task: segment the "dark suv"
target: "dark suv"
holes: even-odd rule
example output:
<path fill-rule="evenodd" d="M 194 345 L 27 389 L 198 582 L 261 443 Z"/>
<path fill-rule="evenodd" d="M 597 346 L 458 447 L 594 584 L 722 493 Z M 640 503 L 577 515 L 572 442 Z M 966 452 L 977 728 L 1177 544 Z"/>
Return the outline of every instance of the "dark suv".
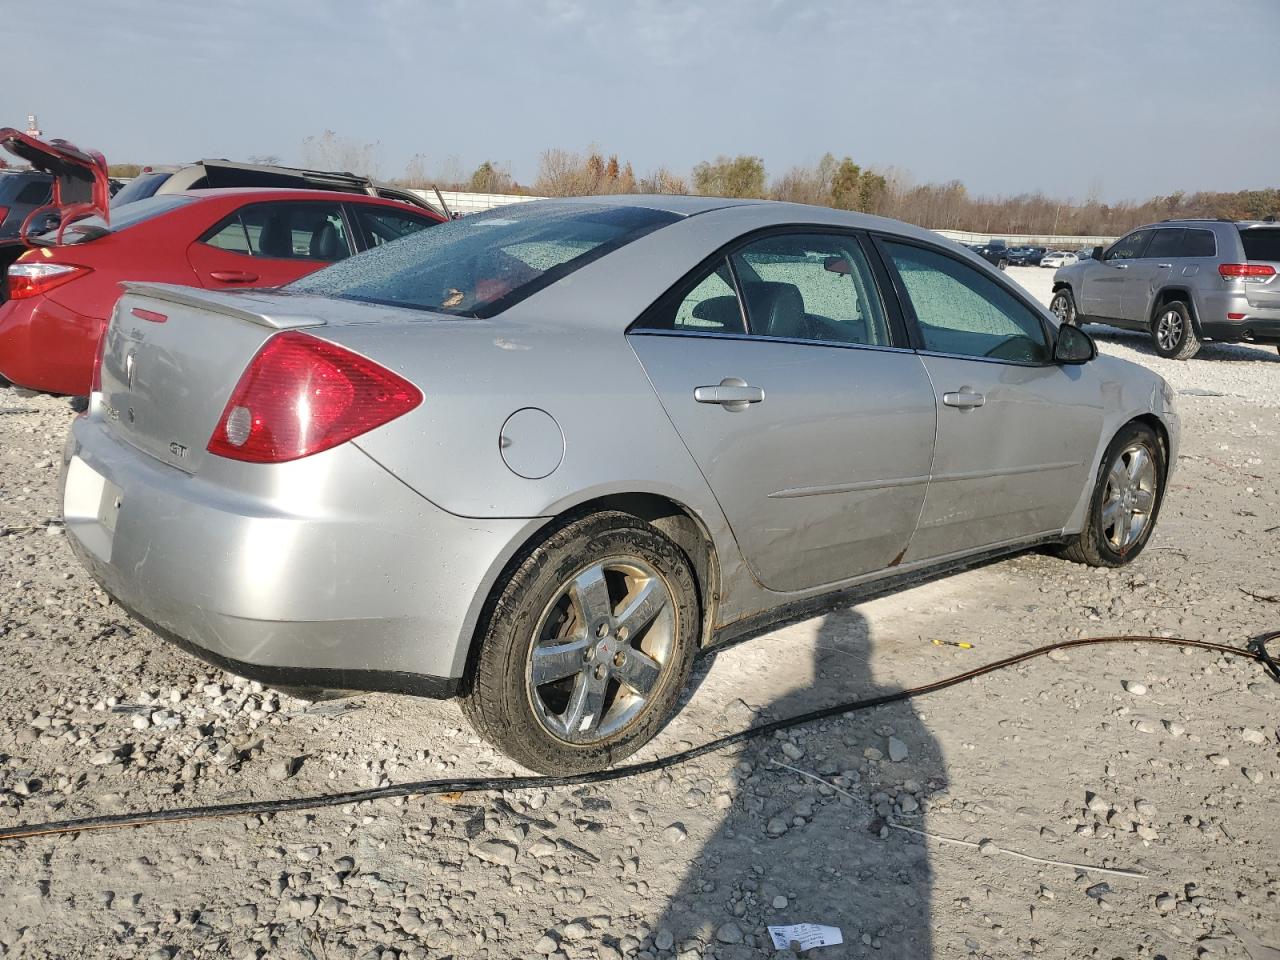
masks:
<path fill-rule="evenodd" d="M 52 196 L 52 175 L 34 170 L 0 170 L 0 240 L 16 238 L 23 223 L 33 211 L 48 204 Z"/>
<path fill-rule="evenodd" d="M 1185 360 L 1195 355 L 1202 341 L 1241 342 L 1280 346 L 1280 225 L 1271 218 L 1266 221 L 1197 220 L 1167 221 L 1138 228 L 1107 247 L 1093 247 L 1090 259 L 1058 269 L 1054 276 L 1051 309 L 1062 322 L 1098 322 L 1149 332 L 1156 352 L 1162 357 Z"/>

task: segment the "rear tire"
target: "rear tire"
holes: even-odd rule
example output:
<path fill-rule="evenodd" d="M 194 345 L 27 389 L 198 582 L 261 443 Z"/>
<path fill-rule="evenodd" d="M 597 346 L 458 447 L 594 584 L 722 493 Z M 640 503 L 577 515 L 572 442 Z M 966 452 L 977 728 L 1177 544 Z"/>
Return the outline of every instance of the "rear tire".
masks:
<path fill-rule="evenodd" d="M 688 559 L 675 543 L 639 518 L 620 512 L 603 512 L 569 522 L 525 554 L 487 610 L 470 687 L 463 700 L 464 712 L 479 734 L 521 765 L 541 773 L 566 775 L 603 769 L 629 756 L 653 738 L 673 714 L 690 675 L 701 629 L 697 587 Z"/>
<path fill-rule="evenodd" d="M 1097 567 L 1119 567 L 1132 562 L 1142 551 L 1149 540 L 1156 523 L 1163 497 L 1165 477 L 1167 473 L 1164 448 L 1154 430 L 1144 423 L 1133 422 L 1124 426 L 1113 439 L 1101 461 L 1082 532 L 1069 539 L 1059 554 L 1070 561 Z"/>
<path fill-rule="evenodd" d="M 1178 301 L 1172 301 L 1157 308 L 1151 327 L 1152 341 L 1156 354 L 1167 359 L 1187 360 L 1194 356 L 1202 344 L 1196 335 L 1189 310 L 1185 303 Z"/>
<path fill-rule="evenodd" d="M 1050 312 L 1056 316 L 1060 324 L 1066 324 L 1079 326 L 1078 315 L 1073 295 L 1069 288 L 1064 287 L 1054 293 L 1050 306 Z"/>

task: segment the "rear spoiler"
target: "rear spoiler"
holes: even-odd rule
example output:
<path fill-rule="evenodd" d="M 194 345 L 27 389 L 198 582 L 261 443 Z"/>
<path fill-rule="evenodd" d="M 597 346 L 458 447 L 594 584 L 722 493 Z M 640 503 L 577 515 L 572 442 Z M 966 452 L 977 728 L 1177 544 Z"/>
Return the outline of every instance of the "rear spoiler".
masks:
<path fill-rule="evenodd" d="M 277 310 L 278 302 L 256 299 L 250 291 L 231 293 L 198 290 L 194 288 L 171 284 L 133 281 L 124 281 L 119 284 L 127 294 L 137 294 L 151 299 L 212 312 L 278 330 L 288 330 L 325 325 L 326 321 L 318 317 L 299 314 L 282 313 Z M 254 303 L 261 304 L 265 309 L 260 311 L 252 309 Z"/>

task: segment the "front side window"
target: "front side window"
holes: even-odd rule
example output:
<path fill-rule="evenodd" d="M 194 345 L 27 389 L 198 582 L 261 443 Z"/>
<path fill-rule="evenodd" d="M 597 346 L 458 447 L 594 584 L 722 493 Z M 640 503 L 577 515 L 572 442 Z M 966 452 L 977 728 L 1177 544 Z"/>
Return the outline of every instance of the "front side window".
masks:
<path fill-rule="evenodd" d="M 1165 229 L 1156 230 L 1145 253 L 1145 259 L 1173 258 L 1181 255 L 1182 244 L 1184 231 L 1180 229 Z"/>
<path fill-rule="evenodd" d="M 897 270 L 915 313 L 926 350 L 946 354 L 1030 363 L 1047 363 L 1052 358 L 1048 338 L 1038 316 L 1002 286 L 976 269 L 933 250 L 888 241 L 884 246 Z"/>
<path fill-rule="evenodd" d="M 731 256 L 746 308 L 750 333 L 762 336 L 868 345 L 890 345 L 888 326 L 872 275 L 858 242 L 850 237 L 831 234 L 781 234 L 754 241 Z"/>
<path fill-rule="evenodd" d="M 208 245 L 231 252 L 262 258 L 336 261 L 350 257 L 351 249 L 339 204 L 318 202 L 281 202 L 253 204 L 242 208 L 210 231 L 202 241 Z"/>
<path fill-rule="evenodd" d="M 428 227 L 436 225 L 438 221 L 431 218 L 387 208 L 356 204 L 354 209 L 371 249 L 410 235 Z"/>
<path fill-rule="evenodd" d="M 1128 260 L 1142 257 L 1144 251 L 1154 232 L 1153 230 L 1139 230 L 1121 239 L 1106 252 L 1105 261 L 1120 260 Z"/>
<path fill-rule="evenodd" d="M 676 214 L 649 208 L 590 203 L 535 202 L 509 206 L 455 220 L 370 251 L 350 262 L 327 268 L 289 285 L 285 290 L 474 317 L 490 317 L 596 259 L 681 218 Z"/>

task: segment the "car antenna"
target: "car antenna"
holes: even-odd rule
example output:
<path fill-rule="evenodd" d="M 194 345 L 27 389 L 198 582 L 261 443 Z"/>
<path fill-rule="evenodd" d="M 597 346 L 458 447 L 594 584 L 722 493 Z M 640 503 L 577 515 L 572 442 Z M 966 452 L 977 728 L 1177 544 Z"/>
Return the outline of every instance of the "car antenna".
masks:
<path fill-rule="evenodd" d="M 447 219 L 452 220 L 454 217 L 445 201 L 441 192 L 438 186 L 433 184 L 432 188 Z"/>

